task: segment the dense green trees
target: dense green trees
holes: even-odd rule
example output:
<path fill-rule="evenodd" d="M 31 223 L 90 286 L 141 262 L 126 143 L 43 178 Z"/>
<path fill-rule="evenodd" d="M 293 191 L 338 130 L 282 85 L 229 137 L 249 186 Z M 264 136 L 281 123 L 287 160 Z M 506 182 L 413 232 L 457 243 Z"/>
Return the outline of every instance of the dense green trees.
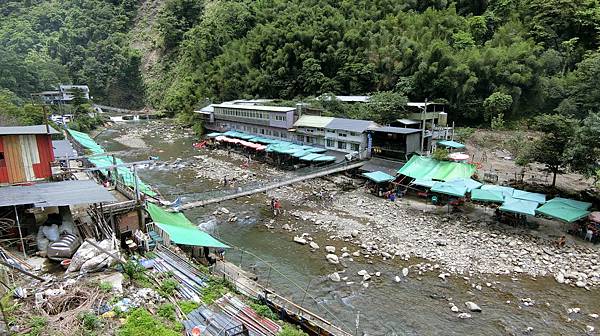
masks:
<path fill-rule="evenodd" d="M 39 1 L 4 1 L 0 7 L 0 88 L 8 89 L 24 99 L 32 93 L 50 89 L 61 83 L 89 84 L 93 97 L 105 103 L 126 107 L 139 107 L 144 105 L 143 88 L 140 79 L 139 56 L 129 48 L 127 34 L 138 3 L 134 0 L 117 0 Z"/>
<path fill-rule="evenodd" d="M 464 123 L 489 123 L 492 117 L 502 114 L 508 120 L 556 111 L 582 118 L 599 98 L 586 93 L 591 87 L 597 93 L 598 55 L 586 53 L 599 47 L 600 9 L 596 0 L 578 0 L 438 1 L 382 0 L 368 1 L 292 0 L 228 1 L 213 1 L 205 10 L 197 0 L 195 8 L 184 15 L 173 9 L 167 15 L 180 24 L 176 30 L 185 32 L 169 40 L 181 42 L 171 50 L 165 80 L 158 82 L 167 90 L 164 98 L 155 102 L 169 113 L 188 111 L 199 101 L 208 98 L 216 101 L 246 97 L 267 97 L 291 99 L 324 94 L 367 94 L 379 91 L 396 92 L 413 100 L 446 99 L 452 107 L 450 117 Z M 188 7 L 191 0 L 169 0 Z M 189 17 L 190 12 L 201 13 L 196 19 Z"/>

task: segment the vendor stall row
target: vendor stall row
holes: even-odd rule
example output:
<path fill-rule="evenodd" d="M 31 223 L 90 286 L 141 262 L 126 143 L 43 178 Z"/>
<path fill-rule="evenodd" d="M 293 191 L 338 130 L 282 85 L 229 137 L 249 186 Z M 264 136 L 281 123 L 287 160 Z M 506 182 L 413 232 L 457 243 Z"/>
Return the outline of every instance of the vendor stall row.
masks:
<path fill-rule="evenodd" d="M 307 145 L 301 145 L 285 141 L 252 135 L 236 131 L 229 131 L 222 133 L 213 133 L 207 134 L 207 137 L 213 139 L 217 142 L 233 144 L 237 144 L 244 147 L 258 151 L 263 151 L 267 153 L 285 154 L 304 162 L 332 162 L 336 160 L 336 156 L 325 155 L 326 149 Z"/>
<path fill-rule="evenodd" d="M 414 156 L 397 173 L 396 177 L 380 171 L 364 173 L 362 175 L 378 185 L 388 185 L 394 181 L 396 185 L 405 186 L 404 191 L 412 189 L 425 196 L 430 196 L 433 202 L 446 197 L 448 203 L 470 199 L 471 201 L 498 205 L 497 210 L 502 213 L 515 215 L 524 220 L 526 216 L 542 215 L 568 223 L 573 223 L 588 218 L 591 224 L 580 230 L 580 234 L 590 240 L 599 240 L 600 224 L 593 224 L 600 222 L 600 213 L 590 213 L 591 203 L 560 197 L 555 197 L 549 200 L 545 194 L 538 193 L 521 190 L 506 186 L 492 185 L 485 185 L 471 178 L 475 171 L 475 166 L 464 163 L 441 161 L 426 157 Z M 592 221 L 598 216 L 599 221 Z"/>

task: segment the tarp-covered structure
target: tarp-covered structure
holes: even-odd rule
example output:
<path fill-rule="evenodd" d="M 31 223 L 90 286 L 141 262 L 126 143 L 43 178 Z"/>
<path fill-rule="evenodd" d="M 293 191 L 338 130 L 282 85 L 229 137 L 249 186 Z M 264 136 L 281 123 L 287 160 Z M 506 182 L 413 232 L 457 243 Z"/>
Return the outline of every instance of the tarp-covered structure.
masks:
<path fill-rule="evenodd" d="M 389 182 L 395 179 L 395 177 L 388 174 L 384 172 L 378 171 L 373 172 L 363 173 L 362 175 L 366 177 L 372 181 L 376 183 L 380 183 Z"/>
<path fill-rule="evenodd" d="M 68 131 L 72 138 L 85 148 L 96 154 L 87 158 L 95 167 L 107 167 L 115 165 L 122 165 L 126 163 L 119 158 L 115 158 L 113 163 L 113 156 L 103 155 L 104 149 L 85 133 L 80 132 L 68 129 Z M 135 189 L 135 179 L 133 174 L 128 167 L 122 167 L 124 166 L 116 168 L 118 175 L 125 185 Z M 140 192 L 149 196 L 154 197 L 158 194 L 154 191 L 146 184 L 142 180 L 138 178 L 138 186 Z M 108 169 L 99 169 L 104 175 L 108 175 Z"/>
<path fill-rule="evenodd" d="M 461 149 L 467 147 L 463 144 L 455 141 L 449 140 L 441 140 L 443 141 L 438 141 L 437 144 L 441 146 L 456 149 Z"/>
<path fill-rule="evenodd" d="M 539 207 L 536 211 L 541 214 L 570 223 L 586 217 L 591 213 L 588 210 L 592 204 L 575 200 L 557 197 L 547 202 L 543 206 Z"/>
<path fill-rule="evenodd" d="M 201 230 L 187 219 L 183 213 L 172 213 L 167 211 L 152 203 L 147 203 L 146 209 L 156 226 L 157 226 L 169 235 L 169 239 L 176 244 L 219 248 L 229 248 L 229 246 L 216 239 L 209 234 Z"/>
<path fill-rule="evenodd" d="M 502 192 L 498 190 L 475 189 L 471 191 L 471 200 L 475 201 L 495 203 L 500 203 L 504 202 L 504 196 Z"/>
<path fill-rule="evenodd" d="M 467 187 L 464 185 L 455 183 L 447 182 L 437 182 L 430 188 L 431 192 L 434 192 L 448 195 L 458 197 L 464 197 L 467 191 Z"/>
<path fill-rule="evenodd" d="M 523 190 L 515 189 L 513 192 L 512 197 L 518 199 L 526 200 L 536 202 L 542 204 L 546 202 L 546 195 L 544 194 L 525 191 Z"/>
<path fill-rule="evenodd" d="M 439 161 L 429 157 L 414 155 L 403 167 L 398 170 L 398 173 L 415 179 L 426 180 L 430 180 L 449 181 L 458 178 L 463 178 L 468 179 L 475 173 L 476 169 L 475 165 L 471 164 L 445 161 Z"/>
<path fill-rule="evenodd" d="M 512 197 L 513 193 L 515 189 L 511 187 L 502 186 L 496 185 L 482 185 L 480 189 L 484 190 L 497 191 L 501 192 L 505 197 Z"/>
<path fill-rule="evenodd" d="M 411 185 L 415 185 L 424 187 L 429 188 L 433 187 L 434 184 L 438 182 L 439 181 L 436 181 L 428 179 L 416 179 L 411 182 Z"/>
<path fill-rule="evenodd" d="M 539 203 L 532 201 L 514 198 L 510 197 L 506 197 L 504 202 L 499 208 L 501 211 L 519 214 L 525 215 L 529 215 L 534 216 Z"/>

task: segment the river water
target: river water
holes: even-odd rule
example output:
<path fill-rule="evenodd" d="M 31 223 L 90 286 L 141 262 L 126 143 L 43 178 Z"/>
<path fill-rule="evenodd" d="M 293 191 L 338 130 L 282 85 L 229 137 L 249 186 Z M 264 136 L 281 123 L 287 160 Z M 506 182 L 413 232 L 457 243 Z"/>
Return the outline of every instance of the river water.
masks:
<path fill-rule="evenodd" d="M 310 232 L 321 248 L 320 252 L 310 253 L 308 247 L 291 242 L 293 234 L 282 230 L 271 230 L 263 225 L 270 222 L 266 195 L 257 195 L 221 204 L 185 211 L 189 219 L 198 224 L 202 223 L 219 238 L 246 251 L 232 250 L 225 255 L 231 261 L 257 274 L 260 282 L 267 283 L 280 294 L 288 297 L 353 333 L 373 335 L 586 335 L 586 326 L 600 327 L 599 321 L 587 314 L 600 314 L 600 294 L 596 288 L 590 291 L 557 284 L 552 277 L 534 279 L 527 276 L 516 278 L 482 275 L 477 283 L 492 283 L 490 287 L 484 285 L 481 291 L 471 287 L 472 282 L 456 276 L 444 283 L 433 271 L 420 276 L 410 275 L 399 282 L 394 282 L 394 277 L 400 274 L 402 268 L 418 262 L 413 259 L 407 262 L 395 261 L 375 261 L 371 264 L 360 259 L 342 266 L 329 264 L 324 258 L 323 245 L 334 245 L 339 249 L 347 245 L 329 240 L 326 234 L 315 231 L 309 223 L 293 223 L 305 230 L 294 233 Z M 126 161 L 144 160 L 151 156 L 159 156 L 161 161 L 171 161 L 181 157 L 181 166 L 139 170 L 140 177 L 171 201 L 181 194 L 186 201 L 195 199 L 193 193 L 218 188 L 218 181 L 196 177 L 196 172 L 186 168 L 186 162 L 196 155 L 212 155 L 209 151 L 199 152 L 192 148 L 193 136 L 179 133 L 171 141 L 159 128 L 141 136 L 147 146 L 128 147 L 114 139 L 154 124 L 140 122 L 119 125 L 100 134 L 96 140 L 107 149 Z M 474 301 L 484 310 L 480 313 L 471 313 L 472 318 L 460 319 L 450 309 L 450 300 L 465 312 L 464 301 Z M 364 288 L 356 274 L 361 269 L 382 272 L 380 277 L 373 277 L 368 288 Z M 239 220 L 233 223 L 227 221 L 227 217 L 214 216 L 212 212 L 223 206 L 235 213 Z M 329 281 L 327 274 L 344 270 L 341 277 L 348 276 L 351 283 Z M 579 314 L 567 314 L 567 308 L 582 308 Z M 528 298 L 536 303 L 527 307 L 522 300 Z M 284 207 L 302 208 L 302 205 L 284 203 Z M 281 221 L 296 221 L 285 217 Z"/>

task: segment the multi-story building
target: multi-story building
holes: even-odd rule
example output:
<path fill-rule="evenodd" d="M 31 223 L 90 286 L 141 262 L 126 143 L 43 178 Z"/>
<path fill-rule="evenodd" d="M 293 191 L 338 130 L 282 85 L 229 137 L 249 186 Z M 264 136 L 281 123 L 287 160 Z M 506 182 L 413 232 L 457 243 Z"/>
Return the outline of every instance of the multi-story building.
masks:
<path fill-rule="evenodd" d="M 74 91 L 80 91 L 84 99 L 90 100 L 89 87 L 86 85 L 59 85 L 58 90 L 39 92 L 41 93 L 32 94 L 32 96 L 37 97 L 45 104 L 55 105 L 56 104 L 67 104 L 71 102 L 74 98 Z"/>
<path fill-rule="evenodd" d="M 355 154 L 362 158 L 367 157 L 367 138 L 366 131 L 370 128 L 379 126 L 373 121 L 350 119 L 303 115 L 299 118 L 294 125 L 296 135 L 295 140 L 302 143 L 314 145 L 319 145 L 329 149 L 342 152 Z"/>
<path fill-rule="evenodd" d="M 296 108 L 292 107 L 266 106 L 228 103 L 221 104 L 212 104 L 196 112 L 203 115 L 206 129 L 217 131 L 235 130 L 251 134 L 262 135 L 275 138 L 285 139 L 289 139 L 288 129 L 292 128 L 295 120 L 295 116 Z"/>

